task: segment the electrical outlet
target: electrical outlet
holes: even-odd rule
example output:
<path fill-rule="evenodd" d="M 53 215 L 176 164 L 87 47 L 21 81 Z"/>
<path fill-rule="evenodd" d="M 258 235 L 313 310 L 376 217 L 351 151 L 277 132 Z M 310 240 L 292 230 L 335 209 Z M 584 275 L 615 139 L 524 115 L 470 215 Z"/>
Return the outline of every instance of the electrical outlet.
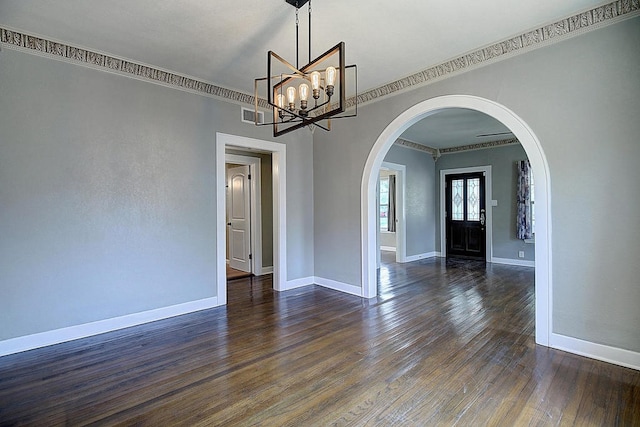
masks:
<path fill-rule="evenodd" d="M 524 258 L 525 256 L 525 252 L 523 251 L 519 251 L 518 253 L 518 257 L 520 258 Z"/>

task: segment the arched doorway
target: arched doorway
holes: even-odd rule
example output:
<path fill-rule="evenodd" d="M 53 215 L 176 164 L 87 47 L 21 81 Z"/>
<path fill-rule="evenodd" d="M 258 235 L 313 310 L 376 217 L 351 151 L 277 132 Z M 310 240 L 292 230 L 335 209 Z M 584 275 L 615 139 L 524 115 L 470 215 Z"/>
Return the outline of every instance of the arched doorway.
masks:
<path fill-rule="evenodd" d="M 549 170 L 545 155 L 537 138 L 525 122 L 509 109 L 493 101 L 469 95 L 447 95 L 426 100 L 410 108 L 398 116 L 385 128 L 376 141 L 366 161 L 361 186 L 361 225 L 362 229 L 361 242 L 363 296 L 367 298 L 375 297 L 377 293 L 376 259 L 377 255 L 376 232 L 376 185 L 378 171 L 386 154 L 393 143 L 405 130 L 418 121 L 440 110 L 450 108 L 465 108 L 475 110 L 486 114 L 501 122 L 510 129 L 522 145 L 530 161 L 536 181 L 536 215 L 535 276 L 535 335 L 536 343 L 548 346 L 551 329 L 551 291 L 552 287 L 551 266 L 551 239 Z"/>

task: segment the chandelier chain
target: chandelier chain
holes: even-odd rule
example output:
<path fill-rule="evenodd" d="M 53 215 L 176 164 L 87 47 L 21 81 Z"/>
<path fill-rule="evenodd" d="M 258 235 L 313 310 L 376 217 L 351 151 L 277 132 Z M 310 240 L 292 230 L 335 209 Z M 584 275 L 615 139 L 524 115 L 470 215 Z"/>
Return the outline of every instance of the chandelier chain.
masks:
<path fill-rule="evenodd" d="M 299 9 L 296 5 L 296 12 L 295 10 L 296 15 L 296 19 L 295 23 L 296 27 L 296 69 L 299 69 Z"/>
<path fill-rule="evenodd" d="M 311 60 L 311 39 L 312 35 L 311 28 L 311 21 L 312 23 L 311 17 L 312 11 L 311 0 L 309 0 L 308 3 L 309 26 L 308 35 L 309 42 L 308 51 L 308 57 L 309 59 L 308 61 L 310 64 Z"/>

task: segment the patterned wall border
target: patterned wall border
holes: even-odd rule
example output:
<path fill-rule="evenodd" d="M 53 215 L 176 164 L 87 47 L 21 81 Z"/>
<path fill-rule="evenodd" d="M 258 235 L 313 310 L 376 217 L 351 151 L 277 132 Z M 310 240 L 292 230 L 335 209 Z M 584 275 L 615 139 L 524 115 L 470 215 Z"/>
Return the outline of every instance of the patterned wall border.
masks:
<path fill-rule="evenodd" d="M 244 93 L 221 87 L 211 83 L 132 61 L 53 41 L 5 28 L 0 27 L 0 45 L 5 47 L 49 57 L 110 72 L 160 84 L 166 86 L 214 97 L 218 97 L 240 103 L 254 104 L 254 97 Z M 259 103 L 262 108 L 269 108 L 266 100 L 260 99 Z"/>
<path fill-rule="evenodd" d="M 629 18 L 640 14 L 640 0 L 618 0 L 572 16 L 514 37 L 474 51 L 353 97 L 347 100 L 347 108 L 360 104 L 368 103 L 413 87 L 430 83 L 476 67 L 558 41 L 562 39 L 610 24 L 624 18 Z M 251 95 L 221 87 L 211 83 L 121 58 L 49 40 L 6 28 L 0 27 L 0 45 L 13 49 L 50 57 L 163 85 L 208 96 L 221 98 L 239 103 L 253 104 L 255 98 Z M 269 107 L 265 99 L 259 99 L 259 106 L 265 109 Z"/>
<path fill-rule="evenodd" d="M 400 138 L 398 138 L 394 143 L 394 145 L 402 146 L 403 147 L 425 152 L 432 155 L 432 156 L 436 156 L 438 151 L 437 149 L 421 144 L 410 141 Z"/>
<path fill-rule="evenodd" d="M 640 0 L 618 0 L 569 17 L 486 47 L 471 52 L 414 74 L 368 91 L 351 98 L 347 102 L 347 108 L 378 100 L 383 97 L 414 87 L 430 83 L 479 66 L 556 42 L 624 19 L 639 15 L 640 7 Z"/>
<path fill-rule="evenodd" d="M 511 138 L 509 139 L 492 141 L 481 143 L 471 144 L 457 147 L 445 148 L 439 150 L 440 154 L 452 154 L 464 151 L 469 151 L 474 150 L 494 148 L 509 145 L 520 144 L 519 140 L 515 138 Z"/>
<path fill-rule="evenodd" d="M 453 154 L 461 152 L 468 151 L 493 148 L 510 145 L 519 144 L 519 140 L 515 138 L 506 139 L 466 145 L 455 147 L 439 149 L 430 147 L 400 138 L 399 138 L 393 143 L 396 145 L 428 153 L 436 160 L 442 155 L 447 154 Z"/>

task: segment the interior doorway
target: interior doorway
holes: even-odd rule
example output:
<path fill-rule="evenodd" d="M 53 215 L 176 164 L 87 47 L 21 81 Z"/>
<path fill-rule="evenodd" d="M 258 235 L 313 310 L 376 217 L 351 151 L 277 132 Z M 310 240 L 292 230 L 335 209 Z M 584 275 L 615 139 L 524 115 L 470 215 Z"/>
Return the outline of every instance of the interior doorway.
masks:
<path fill-rule="evenodd" d="M 244 276 L 248 274 L 261 275 L 273 272 L 273 212 L 272 189 L 273 185 L 272 172 L 272 159 L 270 153 L 260 153 L 248 151 L 227 149 L 225 156 L 226 186 L 226 250 L 227 276 L 235 278 Z"/>
<path fill-rule="evenodd" d="M 226 150 L 231 149 L 269 153 L 272 161 L 273 238 L 273 288 L 278 291 L 286 289 L 286 170 L 286 145 L 279 143 L 220 133 L 216 133 L 216 169 L 215 180 L 216 202 L 216 275 L 217 305 L 225 305 L 227 301 L 226 242 L 227 227 L 226 214 Z"/>
<path fill-rule="evenodd" d="M 393 190 L 391 194 L 394 204 L 392 207 L 393 213 L 387 221 L 391 220 L 396 224 L 391 235 L 388 224 L 381 224 L 379 215 L 377 224 L 378 234 L 378 246 L 377 263 L 378 267 L 380 263 L 380 250 L 390 250 L 391 246 L 395 252 L 396 262 L 402 263 L 407 262 L 406 255 L 406 216 L 405 212 L 406 172 L 406 165 L 398 164 L 390 162 L 383 162 L 379 174 L 387 176 L 394 175 L 394 181 Z M 380 213 L 380 193 L 378 189 L 377 197 L 378 209 Z M 385 175 L 382 171 L 386 171 Z M 393 241 L 393 246 L 390 245 Z"/>

